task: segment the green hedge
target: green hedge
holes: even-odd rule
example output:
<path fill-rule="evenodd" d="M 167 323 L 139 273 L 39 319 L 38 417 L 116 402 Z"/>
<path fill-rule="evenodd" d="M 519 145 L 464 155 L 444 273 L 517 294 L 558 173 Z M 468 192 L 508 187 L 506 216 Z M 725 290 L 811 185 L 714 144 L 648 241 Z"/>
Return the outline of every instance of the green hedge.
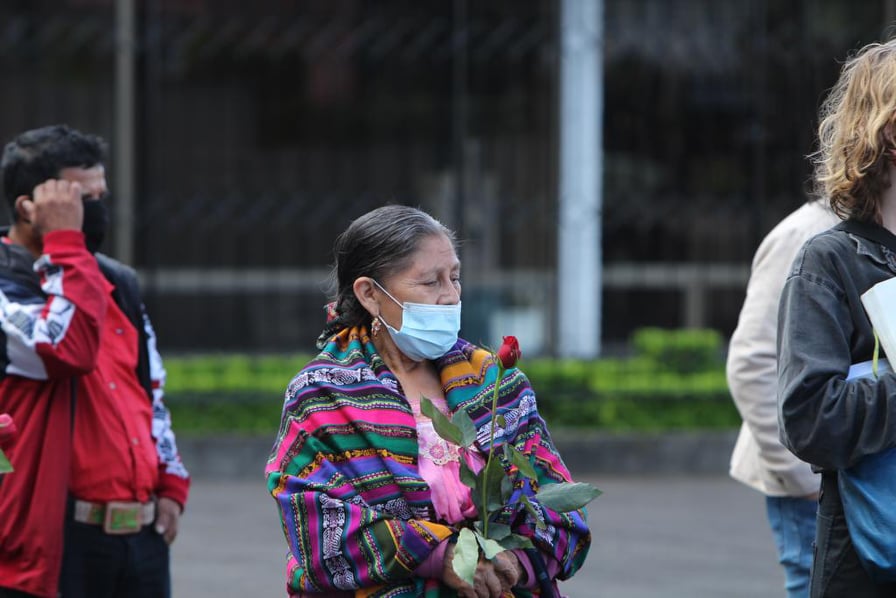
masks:
<path fill-rule="evenodd" d="M 538 397 L 540 411 L 550 425 L 620 431 L 657 431 L 666 429 L 731 428 L 739 425 L 740 419 L 727 390 L 724 369 L 722 338 L 717 332 L 704 330 L 669 330 L 646 328 L 636 332 L 631 339 L 632 355 L 625 358 L 606 358 L 595 360 L 523 359 L 520 365 L 530 379 Z M 196 435 L 222 433 L 275 434 L 279 423 L 284 390 L 291 379 L 309 359 L 310 355 L 288 355 L 256 356 L 227 354 L 173 357 L 166 358 L 167 382 L 167 400 L 178 433 Z"/>
<path fill-rule="evenodd" d="M 166 403 L 171 411 L 176 433 L 192 435 L 211 435 L 221 433 L 235 433 L 248 435 L 267 434 L 272 436 L 277 432 L 285 388 L 292 378 L 310 358 L 310 355 L 270 355 L 254 356 L 238 354 L 221 354 L 215 355 L 179 356 L 165 358 L 166 379 Z"/>
<path fill-rule="evenodd" d="M 169 394 L 192 394 L 196 393 L 257 391 L 262 394 L 272 393 L 281 395 L 291 379 L 310 359 L 311 355 L 274 355 L 254 356 L 238 354 L 220 354 L 212 355 L 165 357 L 165 367 L 167 374 L 166 389 Z"/>

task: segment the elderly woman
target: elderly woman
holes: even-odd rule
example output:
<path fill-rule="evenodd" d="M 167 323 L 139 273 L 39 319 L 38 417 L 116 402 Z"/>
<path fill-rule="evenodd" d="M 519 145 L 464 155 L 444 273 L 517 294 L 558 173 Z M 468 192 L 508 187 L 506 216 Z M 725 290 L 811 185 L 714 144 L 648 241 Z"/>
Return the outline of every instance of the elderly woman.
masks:
<path fill-rule="evenodd" d="M 780 300 L 778 336 L 779 406 L 782 441 L 797 455 L 822 473 L 810 594 L 813 598 L 848 596 L 852 598 L 896 595 L 896 584 L 875 579 L 860 559 L 847 524 L 837 476 L 866 457 L 896 446 L 896 374 L 882 372 L 878 378 L 851 375 L 874 356 L 875 335 L 860 296 L 877 283 L 896 276 L 896 86 L 896 41 L 866 46 L 844 64 L 839 79 L 822 107 L 815 177 L 820 196 L 829 198 L 832 209 L 846 221 L 808 240 L 794 262 Z M 896 355 L 887 356 L 892 364 Z"/>
<path fill-rule="evenodd" d="M 491 423 L 491 394 L 499 384 L 498 412 L 509 422 L 495 436 L 495 449 L 508 442 L 526 455 L 535 466 L 540 485 L 571 480 L 536 409 L 528 379 L 517 369 L 509 369 L 502 380 L 495 380 L 499 369 L 490 353 L 457 337 L 460 325 L 460 267 L 452 233 L 426 213 L 410 207 L 390 205 L 372 211 L 355 220 L 337 240 L 335 250 L 336 299 L 327 327 L 317 343 L 322 352 L 299 372 L 287 389 L 279 434 L 267 466 L 268 487 L 279 508 L 288 546 L 287 585 L 292 596 L 367 597 L 487 597 L 548 595 L 546 585 L 556 592 L 555 580 L 568 578 L 582 565 L 591 542 L 583 511 L 560 513 L 541 507 L 546 525 L 539 525 L 521 504 L 511 505 L 505 522 L 515 533 L 531 538 L 536 550 L 506 550 L 490 560 L 481 557 L 471 586 L 457 576 L 452 567 L 457 530 L 470 524 L 477 514 L 468 488 L 460 482 L 460 459 L 475 471 L 483 466 L 490 434 L 477 434 L 476 451 L 461 450 L 436 435 L 430 419 L 421 413 L 421 398 L 425 397 L 447 416 L 464 409 L 480 431 Z M 517 471 L 504 462 L 508 475 Z"/>

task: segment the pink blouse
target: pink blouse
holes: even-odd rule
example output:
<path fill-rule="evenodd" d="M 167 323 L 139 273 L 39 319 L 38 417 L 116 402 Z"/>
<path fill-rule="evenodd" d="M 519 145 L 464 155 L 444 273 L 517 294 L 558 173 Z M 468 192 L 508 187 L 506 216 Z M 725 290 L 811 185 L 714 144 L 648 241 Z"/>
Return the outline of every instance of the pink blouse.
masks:
<path fill-rule="evenodd" d="M 432 500 L 438 517 L 449 524 L 456 524 L 466 519 L 476 518 L 477 512 L 471 497 L 471 489 L 460 481 L 460 459 L 464 457 L 471 470 L 478 473 L 485 465 L 485 458 L 479 451 L 470 447 L 461 453 L 458 446 L 440 437 L 435 430 L 431 419 L 421 413 L 419 399 L 413 400 L 408 398 L 415 416 L 419 449 L 418 467 L 421 475 L 430 487 Z M 447 540 L 443 542 L 415 572 L 422 577 L 441 577 Z M 534 587 L 536 580 L 530 560 L 522 550 L 513 550 L 524 570 L 520 585 L 529 588 Z M 436 408 L 443 413 L 448 414 L 447 404 L 443 397 L 430 399 Z M 552 559 L 548 560 L 549 575 L 554 578 L 559 570 L 559 565 Z"/>
<path fill-rule="evenodd" d="M 476 473 L 485 465 L 485 460 L 478 451 L 468 448 L 461 454 L 458 446 L 440 437 L 435 430 L 431 419 L 421 413 L 419 400 L 409 400 L 415 416 L 418 437 L 419 451 L 418 467 L 421 475 L 430 487 L 434 506 L 438 517 L 450 524 L 456 524 L 466 519 L 476 518 L 477 512 L 472 500 L 470 488 L 460 481 L 460 458 L 466 458 L 466 464 Z M 447 405 L 443 397 L 430 398 L 435 407 L 444 413 L 448 412 Z"/>

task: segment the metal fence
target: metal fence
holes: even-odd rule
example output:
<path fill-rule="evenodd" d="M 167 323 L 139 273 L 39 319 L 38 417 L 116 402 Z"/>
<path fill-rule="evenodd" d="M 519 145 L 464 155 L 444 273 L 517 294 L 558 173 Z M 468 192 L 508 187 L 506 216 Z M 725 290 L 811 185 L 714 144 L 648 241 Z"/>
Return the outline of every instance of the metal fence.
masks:
<path fill-rule="evenodd" d="M 563 339 L 556 339 L 558 0 L 277 1 L 145 0 L 136 4 L 134 264 L 141 273 L 162 349 L 182 351 L 308 351 L 323 323 L 323 285 L 334 237 L 356 216 L 387 201 L 420 205 L 456 229 L 463 241 L 465 336 L 489 343 L 509 328 L 526 338 L 534 353 L 551 354 Z M 764 232 L 803 200 L 817 107 L 847 51 L 883 37 L 894 2 L 853 3 L 848 0 L 605 0 L 603 220 L 603 336 L 610 351 L 641 326 L 734 328 L 753 251 Z M 120 47 L 113 0 L 32 1 L 0 4 L 0 134 L 5 140 L 24 128 L 62 121 L 116 140 L 115 63 Z"/>

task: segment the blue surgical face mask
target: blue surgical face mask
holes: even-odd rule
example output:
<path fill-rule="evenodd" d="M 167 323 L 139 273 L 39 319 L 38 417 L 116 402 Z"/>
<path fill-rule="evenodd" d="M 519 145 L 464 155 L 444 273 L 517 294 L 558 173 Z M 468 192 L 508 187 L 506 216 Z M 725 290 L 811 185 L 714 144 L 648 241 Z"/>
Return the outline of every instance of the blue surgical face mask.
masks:
<path fill-rule="evenodd" d="M 384 324 L 397 347 L 407 356 L 416 361 L 436 359 L 446 354 L 457 341 L 461 317 L 461 303 L 450 305 L 423 304 L 407 302 L 402 304 L 383 288 L 375 279 L 375 284 L 391 299 L 402 308 L 402 322 L 401 329 L 397 330 L 390 325 L 381 316 L 377 317 Z"/>

